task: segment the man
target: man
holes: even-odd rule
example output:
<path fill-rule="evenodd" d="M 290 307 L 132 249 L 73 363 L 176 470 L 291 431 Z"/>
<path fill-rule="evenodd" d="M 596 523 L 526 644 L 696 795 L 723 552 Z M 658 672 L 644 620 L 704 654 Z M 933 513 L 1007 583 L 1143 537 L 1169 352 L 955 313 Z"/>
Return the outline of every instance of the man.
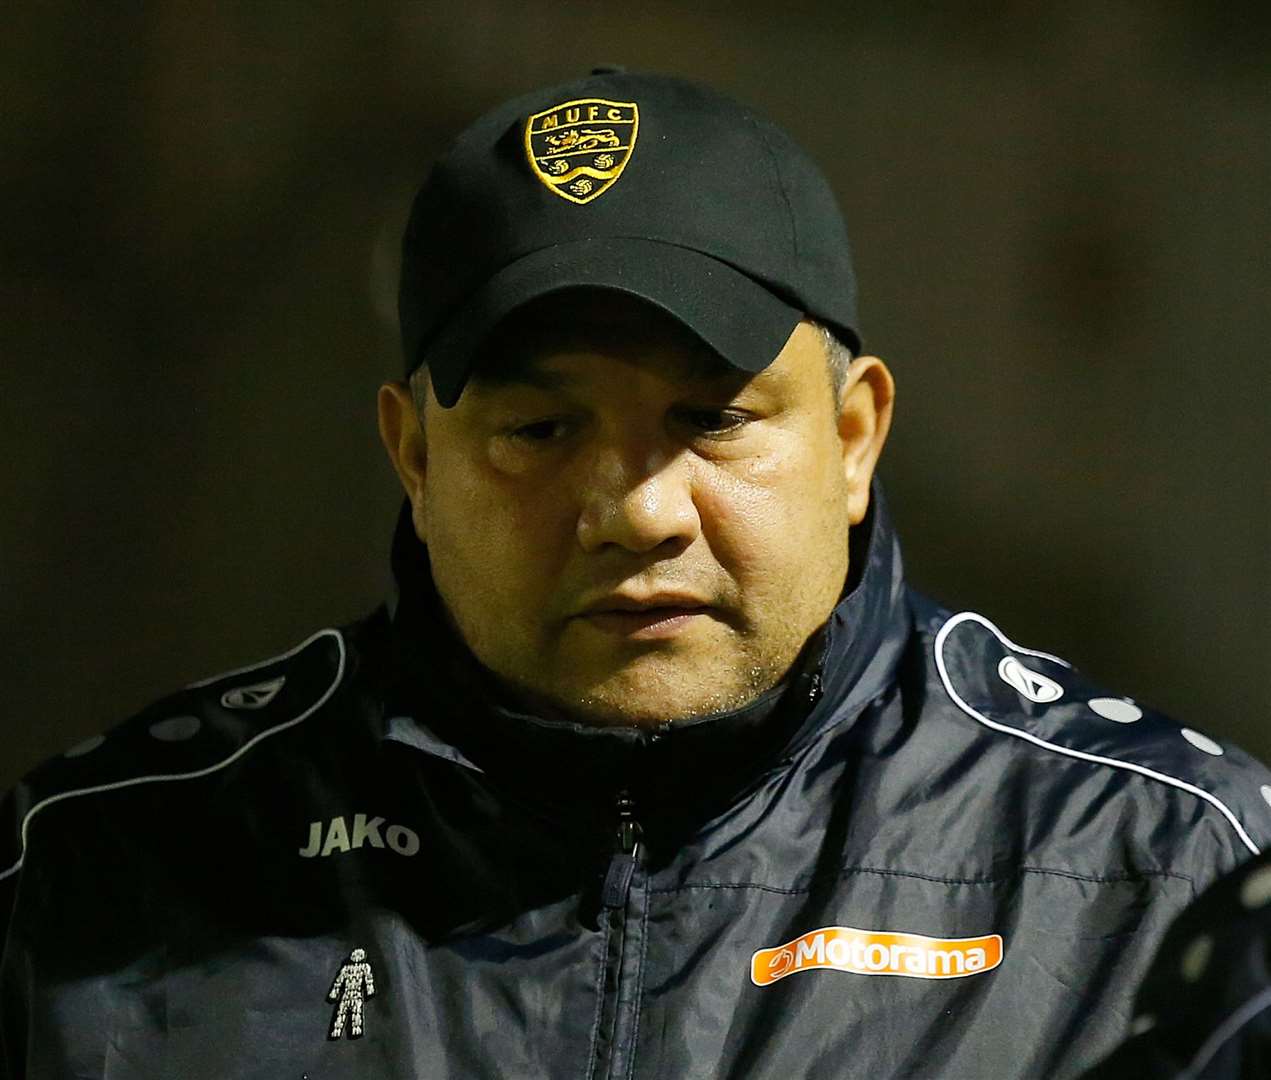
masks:
<path fill-rule="evenodd" d="M 1271 834 L 1271 775 L 1242 752 L 1091 684 L 1061 659 L 1018 645 L 980 614 L 946 612 L 909 589 L 875 469 L 892 420 L 894 381 L 883 361 L 862 351 L 846 230 L 824 177 L 784 132 L 736 103 L 687 81 L 607 70 L 503 104 L 466 129 L 436 164 L 415 202 L 404 241 L 400 304 L 407 379 L 380 388 L 379 431 L 406 494 L 393 542 L 394 597 L 358 623 L 316 633 L 280 657 L 185 688 L 32 774 L 9 799 L 0 906 L 9 921 L 0 978 L 4 1059 L 10 1076 L 521 1077 L 1071 1076 L 1106 1055 L 1127 1031 L 1136 986 L 1169 920 L 1209 881 L 1259 850 Z"/>

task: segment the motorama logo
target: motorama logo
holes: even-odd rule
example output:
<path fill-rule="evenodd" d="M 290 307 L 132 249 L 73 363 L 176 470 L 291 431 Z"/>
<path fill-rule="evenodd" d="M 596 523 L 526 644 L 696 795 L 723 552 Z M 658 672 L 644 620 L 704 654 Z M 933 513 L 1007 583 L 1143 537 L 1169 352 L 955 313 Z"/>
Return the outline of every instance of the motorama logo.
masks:
<path fill-rule="evenodd" d="M 801 971 L 825 968 L 866 975 L 891 975 L 928 979 L 959 978 L 991 971 L 1001 963 L 1004 951 L 1001 935 L 946 939 L 899 932 L 879 932 L 839 926 L 829 926 L 810 931 L 782 945 L 756 951 L 751 959 L 751 980 L 757 986 L 768 986 L 787 976 Z"/>

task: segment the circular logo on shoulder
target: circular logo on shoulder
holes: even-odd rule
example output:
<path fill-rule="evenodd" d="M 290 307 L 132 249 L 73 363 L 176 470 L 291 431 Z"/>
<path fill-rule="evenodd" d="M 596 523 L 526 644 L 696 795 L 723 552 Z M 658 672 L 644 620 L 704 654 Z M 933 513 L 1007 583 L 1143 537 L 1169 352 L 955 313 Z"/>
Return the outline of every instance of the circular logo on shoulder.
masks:
<path fill-rule="evenodd" d="M 1031 701 L 1044 704 L 1056 701 L 1063 696 L 1063 688 L 1053 680 L 1025 666 L 1015 656 L 1005 656 L 998 665 L 999 677 L 1023 696 Z"/>
<path fill-rule="evenodd" d="M 225 692 L 220 699 L 223 707 L 233 709 L 247 709 L 251 710 L 264 708 L 275 698 L 285 683 L 286 677 L 280 676 L 274 679 L 250 685 L 233 688 Z"/>

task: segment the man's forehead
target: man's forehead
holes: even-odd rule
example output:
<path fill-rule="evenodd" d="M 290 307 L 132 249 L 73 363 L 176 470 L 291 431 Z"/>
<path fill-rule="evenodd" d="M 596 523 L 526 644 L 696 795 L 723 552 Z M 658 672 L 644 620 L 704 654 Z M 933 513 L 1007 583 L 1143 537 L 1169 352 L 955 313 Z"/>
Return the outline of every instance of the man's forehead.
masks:
<path fill-rule="evenodd" d="M 655 360 L 677 380 L 696 383 L 740 385 L 753 376 L 733 366 L 675 318 L 650 303 L 619 293 L 575 291 L 546 297 L 519 310 L 503 321 L 485 343 L 473 374 L 473 382 L 490 389 L 515 385 L 527 385 L 557 390 L 586 372 L 579 362 L 606 355 L 619 360 Z"/>

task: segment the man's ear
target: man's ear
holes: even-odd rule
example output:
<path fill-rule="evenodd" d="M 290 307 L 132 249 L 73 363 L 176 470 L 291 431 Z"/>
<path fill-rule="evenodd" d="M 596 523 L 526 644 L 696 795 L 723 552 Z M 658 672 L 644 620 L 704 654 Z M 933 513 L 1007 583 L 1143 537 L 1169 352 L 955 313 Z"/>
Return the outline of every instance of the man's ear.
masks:
<path fill-rule="evenodd" d="M 862 356 L 854 360 L 849 367 L 843 390 L 843 401 L 837 417 L 837 428 L 842 447 L 844 472 L 849 491 L 848 510 L 850 525 L 858 525 L 864 518 L 869 506 L 870 484 L 891 425 L 895 395 L 895 385 L 892 375 L 882 360 L 873 356 Z"/>
<path fill-rule="evenodd" d="M 426 543 L 424 508 L 426 484 L 427 449 L 425 436 L 409 385 L 401 380 L 383 383 L 378 392 L 378 423 L 380 436 L 390 460 L 412 505 L 412 516 L 416 532 L 421 542 Z"/>

